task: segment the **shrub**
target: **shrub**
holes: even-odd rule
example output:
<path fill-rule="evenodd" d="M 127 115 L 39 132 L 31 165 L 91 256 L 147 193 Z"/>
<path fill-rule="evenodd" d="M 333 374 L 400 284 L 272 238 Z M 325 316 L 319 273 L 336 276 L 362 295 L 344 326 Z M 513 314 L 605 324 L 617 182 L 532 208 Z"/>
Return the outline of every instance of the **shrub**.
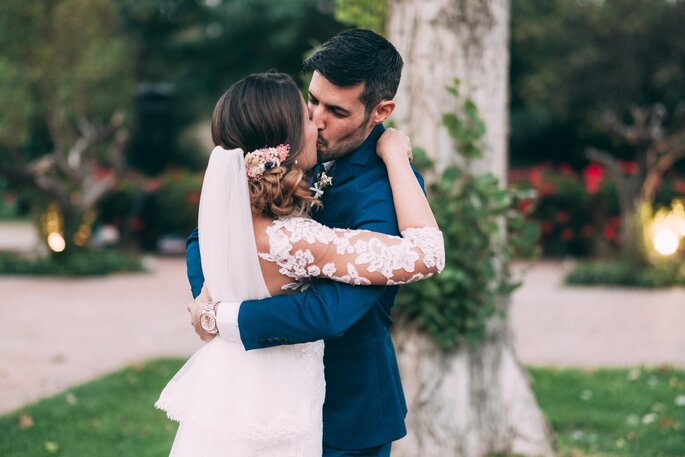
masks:
<path fill-rule="evenodd" d="M 166 171 L 159 178 L 149 179 L 140 178 L 130 179 L 121 183 L 116 190 L 104 198 L 100 206 L 98 224 L 112 224 L 118 228 L 125 244 L 134 244 L 146 250 L 156 250 L 158 241 L 162 237 L 168 235 L 187 237 L 197 225 L 197 215 L 202 179 L 201 174 L 178 169 Z"/>
<path fill-rule="evenodd" d="M 531 206 L 529 219 L 539 225 L 541 234 L 539 244 L 545 256 L 565 256 L 569 255 L 581 257 L 611 256 L 619 253 L 621 223 L 615 184 L 609 179 L 601 166 L 591 163 L 579 172 L 567 165 L 539 164 L 531 167 L 510 169 L 508 175 L 510 186 L 519 189 L 534 189 L 538 196 L 537 202 L 523 202 Z M 662 183 L 655 199 L 657 205 L 670 202 L 675 196 L 685 194 L 685 182 L 680 179 L 676 173 L 672 171 Z M 626 161 L 621 164 L 628 170 L 632 168 L 632 162 Z"/>
<path fill-rule="evenodd" d="M 50 276 L 99 276 L 111 273 L 128 272 L 140 272 L 144 270 L 140 257 L 136 255 L 113 250 L 84 250 L 75 253 L 68 257 L 62 258 L 58 256 L 41 257 L 36 259 L 28 259 L 13 253 L 0 253 L 0 274 L 9 275 Z"/>
<path fill-rule="evenodd" d="M 601 262 L 579 263 L 565 279 L 567 284 L 576 285 L 602 285 L 629 286 L 649 288 L 676 286 L 685 286 L 685 264 L 677 260 L 662 260 L 653 264 L 639 266 L 623 260 Z"/>
<path fill-rule="evenodd" d="M 404 286 L 398 298 L 396 309 L 400 316 L 411 321 L 431 335 L 440 346 L 447 348 L 464 343 L 475 345 L 486 335 L 486 322 L 497 313 L 500 298 L 509 294 L 520 284 L 512 280 L 508 261 L 515 255 L 531 257 L 537 253 L 534 244 L 538 236 L 537 226 L 526 221 L 520 208 L 522 200 L 530 201 L 535 193 L 526 190 L 505 188 L 493 174 L 471 175 L 456 167 L 448 167 L 439 178 L 429 186 L 428 192 L 436 219 L 444 235 L 446 250 L 446 266 L 441 274 L 429 280 Z M 471 99 L 465 99 L 463 113 L 447 114 L 444 121 L 459 153 L 468 158 L 482 157 L 481 142 L 485 127 Z M 415 150 L 416 165 L 431 166 L 423 151 Z M 504 236 L 504 226 L 509 230 L 509 236 Z M 458 95 L 453 88 L 450 93 Z"/>

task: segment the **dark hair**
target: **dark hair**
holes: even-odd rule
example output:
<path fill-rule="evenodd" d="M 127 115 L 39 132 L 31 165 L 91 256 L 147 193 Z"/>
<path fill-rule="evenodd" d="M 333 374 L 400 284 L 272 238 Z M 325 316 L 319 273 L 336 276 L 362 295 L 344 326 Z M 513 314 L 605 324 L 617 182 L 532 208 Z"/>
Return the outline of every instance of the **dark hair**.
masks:
<path fill-rule="evenodd" d="M 401 56 L 392 44 L 383 37 L 372 31 L 364 29 L 352 29 L 342 32 L 324 43 L 318 51 L 304 61 L 303 66 L 304 71 L 317 71 L 336 86 L 345 87 L 353 86 L 363 82 L 365 84 L 362 101 L 368 114 L 381 100 L 390 100 L 395 96 L 400 80 L 403 63 Z"/>
<path fill-rule="evenodd" d="M 254 150 L 265 147 L 274 147 L 280 144 L 290 144 L 290 153 L 280 166 L 268 169 L 260 179 L 248 181 L 253 212 L 271 217 L 278 217 L 305 212 L 319 201 L 312 197 L 302 170 L 295 166 L 295 160 L 304 148 L 304 108 L 301 94 L 296 84 L 288 74 L 271 72 L 250 75 L 233 84 L 218 101 L 214 110 L 212 120 L 212 137 L 215 145 L 230 149 L 240 148 L 246 154 Z"/>

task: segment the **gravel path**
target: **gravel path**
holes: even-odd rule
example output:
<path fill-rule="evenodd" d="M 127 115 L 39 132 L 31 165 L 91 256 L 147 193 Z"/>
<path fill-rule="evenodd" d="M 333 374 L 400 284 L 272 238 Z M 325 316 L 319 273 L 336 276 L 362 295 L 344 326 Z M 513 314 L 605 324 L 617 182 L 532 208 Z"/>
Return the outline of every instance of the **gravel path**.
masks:
<path fill-rule="evenodd" d="M 155 259 L 156 271 L 148 274 L 118 275 L 102 278 L 73 280 L 0 277 L 0 402 L 0 412 L 11 410 L 25 403 L 120 368 L 126 364 L 161 356 L 183 356 L 192 353 L 201 343 L 192 330 L 185 307 L 192 298 L 185 277 L 185 264 L 181 259 Z"/>
<path fill-rule="evenodd" d="M 105 278 L 69 280 L 0 277 L 0 413 L 12 410 L 23 404 L 119 368 L 126 364 L 161 356 L 187 356 L 201 344 L 189 326 L 185 305 L 191 298 L 185 277 L 185 261 L 177 258 L 156 258 L 154 274 L 118 275 Z M 652 365 L 668 364 L 685 368 L 685 289 L 650 291 L 602 288 L 571 288 L 561 285 L 564 264 L 543 262 L 535 265 L 522 288 L 514 294 L 511 316 L 519 356 L 525 364 L 582 367 Z"/>
<path fill-rule="evenodd" d="M 645 365 L 670 365 L 685 368 L 685 288 L 655 290 L 601 287 L 565 287 L 562 282 L 564 274 L 573 265 L 548 262 L 536 263 L 527 276 L 523 287 L 515 292 L 510 316 L 519 357 L 525 364 L 591 368 Z"/>

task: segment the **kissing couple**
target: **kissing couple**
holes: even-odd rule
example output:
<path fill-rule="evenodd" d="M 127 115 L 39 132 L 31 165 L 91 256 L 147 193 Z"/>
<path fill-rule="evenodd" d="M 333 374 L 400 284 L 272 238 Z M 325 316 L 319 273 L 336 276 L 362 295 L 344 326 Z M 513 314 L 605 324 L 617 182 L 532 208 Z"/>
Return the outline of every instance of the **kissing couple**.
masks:
<path fill-rule="evenodd" d="M 282 73 L 253 74 L 233 84 L 217 103 L 212 120 L 213 149 L 206 169 L 199 207 L 198 228 L 187 241 L 188 275 L 195 300 L 188 308 L 197 333 L 207 343 L 195 353 L 166 386 L 155 405 L 180 423 L 171 451 L 173 457 L 298 457 L 389 456 L 392 442 L 406 435 L 406 407 L 395 353 L 390 335 L 391 311 L 399 285 L 426 279 L 444 268 L 444 241 L 423 190 L 423 180 L 411 164 L 411 143 L 404 133 L 381 125 L 394 111 L 403 62 L 393 45 L 374 32 L 354 28 L 336 35 L 304 62 L 304 69 L 313 72 L 306 102 L 292 78 Z"/>

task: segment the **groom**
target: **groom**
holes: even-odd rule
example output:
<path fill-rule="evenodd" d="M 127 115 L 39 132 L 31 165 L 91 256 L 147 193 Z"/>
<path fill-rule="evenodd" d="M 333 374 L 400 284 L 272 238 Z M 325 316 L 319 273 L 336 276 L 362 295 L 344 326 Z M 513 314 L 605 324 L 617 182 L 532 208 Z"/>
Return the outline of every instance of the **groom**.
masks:
<path fill-rule="evenodd" d="M 323 412 L 323 457 L 364 456 L 389 457 L 392 442 L 406 435 L 404 420 L 407 411 L 394 348 L 390 337 L 391 311 L 399 287 L 357 287 L 331 281 L 319 281 L 302 293 L 236 303 L 222 302 L 216 307 L 220 337 L 230 339 L 250 350 L 325 339 L 325 356 L 326 397 Z M 382 124 L 395 108 L 394 97 L 399 84 L 403 62 L 397 50 L 386 39 L 368 30 L 352 29 L 335 36 L 304 62 L 304 70 L 314 70 L 308 93 L 308 110 L 318 130 L 317 146 L 319 163 L 335 161 L 327 173 L 332 179 L 332 185 L 324 189 L 322 209 L 313 215 L 317 221 L 331 227 L 371 230 L 399 236 L 391 189 L 384 164 L 376 153 L 376 142 L 385 129 Z M 198 296 L 203 285 L 198 239 L 196 230 L 187 241 L 188 274 L 194 296 Z M 200 297 L 191 307 L 191 314 L 196 317 L 205 305 Z M 203 331 L 195 318 L 195 325 L 201 335 Z M 424 184 L 417 172 L 417 179 Z"/>

